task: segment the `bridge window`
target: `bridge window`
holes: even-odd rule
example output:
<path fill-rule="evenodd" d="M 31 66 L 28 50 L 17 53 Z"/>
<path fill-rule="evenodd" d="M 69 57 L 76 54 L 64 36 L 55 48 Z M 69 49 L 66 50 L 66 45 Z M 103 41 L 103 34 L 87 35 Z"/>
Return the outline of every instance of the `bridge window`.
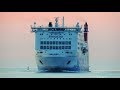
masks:
<path fill-rule="evenodd" d="M 61 45 L 61 41 L 59 41 L 60 46 Z"/>
<path fill-rule="evenodd" d="M 58 45 L 58 41 L 56 41 L 56 45 Z"/>
<path fill-rule="evenodd" d="M 69 41 L 69 44 L 71 44 L 71 41 Z"/>
<path fill-rule="evenodd" d="M 40 49 L 43 49 L 43 46 L 40 46 Z"/>
<path fill-rule="evenodd" d="M 53 41 L 53 44 L 55 44 L 55 41 Z"/>
<path fill-rule="evenodd" d="M 50 49 L 52 49 L 52 46 L 50 46 Z"/>
<path fill-rule="evenodd" d="M 65 44 L 68 45 L 68 41 L 65 41 Z"/>
<path fill-rule="evenodd" d="M 41 44 L 43 44 L 43 41 L 41 41 Z"/>
<path fill-rule="evenodd" d="M 47 49 L 49 49 L 49 46 L 47 46 Z"/>
<path fill-rule="evenodd" d="M 44 41 L 44 44 L 46 44 L 46 41 Z"/>
<path fill-rule="evenodd" d="M 53 46 L 53 49 L 55 49 L 55 46 Z"/>
<path fill-rule="evenodd" d="M 40 46 L 40 49 L 61 49 L 59 50 L 64 49 L 71 49 L 71 46 Z"/>
<path fill-rule="evenodd" d="M 68 49 L 71 49 L 71 46 L 68 46 Z"/>
<path fill-rule="evenodd" d="M 59 46 L 59 49 L 61 49 L 61 46 Z"/>
<path fill-rule="evenodd" d="M 58 49 L 58 46 L 56 46 L 56 49 Z"/>
<path fill-rule="evenodd" d="M 44 46 L 44 49 L 46 49 L 46 46 Z"/>
<path fill-rule="evenodd" d="M 68 46 L 65 46 L 65 49 L 68 49 Z"/>
<path fill-rule="evenodd" d="M 52 41 L 50 41 L 50 44 L 52 44 Z"/>
<path fill-rule="evenodd" d="M 64 41 L 62 41 L 63 46 L 64 45 Z"/>
<path fill-rule="evenodd" d="M 49 41 L 47 41 L 47 44 L 49 44 Z"/>

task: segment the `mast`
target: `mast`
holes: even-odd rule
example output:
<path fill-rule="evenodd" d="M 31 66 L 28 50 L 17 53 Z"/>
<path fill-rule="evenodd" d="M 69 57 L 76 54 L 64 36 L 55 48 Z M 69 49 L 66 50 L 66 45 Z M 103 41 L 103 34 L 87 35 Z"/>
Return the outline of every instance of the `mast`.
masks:
<path fill-rule="evenodd" d="M 58 22 L 58 18 L 60 17 L 55 17 L 55 27 L 59 27 Z"/>
<path fill-rule="evenodd" d="M 62 26 L 64 29 L 64 17 L 63 15 L 63 21 Z"/>

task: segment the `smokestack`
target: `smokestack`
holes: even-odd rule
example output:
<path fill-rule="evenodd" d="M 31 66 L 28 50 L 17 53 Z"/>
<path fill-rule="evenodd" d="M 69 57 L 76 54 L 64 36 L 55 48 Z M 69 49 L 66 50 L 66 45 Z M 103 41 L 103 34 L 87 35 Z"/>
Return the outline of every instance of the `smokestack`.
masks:
<path fill-rule="evenodd" d="M 88 26 L 87 21 L 84 25 L 84 41 L 87 42 L 88 42 L 88 34 L 87 36 L 88 32 Z"/>

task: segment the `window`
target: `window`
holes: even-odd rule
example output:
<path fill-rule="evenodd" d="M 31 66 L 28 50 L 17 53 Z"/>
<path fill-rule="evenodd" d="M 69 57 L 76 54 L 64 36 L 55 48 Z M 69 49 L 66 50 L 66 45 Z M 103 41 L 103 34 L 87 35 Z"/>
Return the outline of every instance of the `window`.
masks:
<path fill-rule="evenodd" d="M 53 44 L 55 44 L 55 41 L 53 41 Z"/>
<path fill-rule="evenodd" d="M 49 49 L 49 46 L 47 46 L 47 49 Z"/>
<path fill-rule="evenodd" d="M 68 41 L 65 41 L 65 44 L 68 45 Z"/>
<path fill-rule="evenodd" d="M 66 49 L 69 49 L 69 46 L 66 46 Z"/>
<path fill-rule="evenodd" d="M 48 46 L 49 45 L 49 41 L 47 41 Z"/>
<path fill-rule="evenodd" d="M 46 41 L 44 41 L 44 44 L 46 44 Z"/>
<path fill-rule="evenodd" d="M 70 44 L 71 44 L 71 41 L 67 42 Z"/>
<path fill-rule="evenodd" d="M 65 46 L 65 49 L 68 49 L 68 46 Z"/>
<path fill-rule="evenodd" d="M 55 49 L 55 46 L 53 46 L 53 49 Z"/>
<path fill-rule="evenodd" d="M 46 49 L 46 46 L 44 46 L 44 49 Z"/>
<path fill-rule="evenodd" d="M 62 41 L 63 46 L 64 45 L 64 41 Z"/>
<path fill-rule="evenodd" d="M 41 44 L 43 44 L 43 41 L 41 41 Z"/>
<path fill-rule="evenodd" d="M 64 46 L 62 46 L 62 49 L 64 49 Z"/>
<path fill-rule="evenodd" d="M 40 46 L 40 49 L 43 49 L 43 46 Z"/>
<path fill-rule="evenodd" d="M 56 41 L 56 45 L 58 45 L 58 41 Z"/>
<path fill-rule="evenodd" d="M 50 49 L 52 49 L 52 46 L 50 46 Z"/>
<path fill-rule="evenodd" d="M 61 46 L 59 46 L 59 49 L 61 49 Z"/>
<path fill-rule="evenodd" d="M 71 49 L 71 46 L 68 46 L 68 49 Z"/>
<path fill-rule="evenodd" d="M 52 44 L 52 41 L 50 41 L 50 44 Z"/>
<path fill-rule="evenodd" d="M 61 45 L 61 41 L 59 41 L 60 46 Z"/>
<path fill-rule="evenodd" d="M 58 46 L 56 46 L 56 49 L 58 49 Z"/>

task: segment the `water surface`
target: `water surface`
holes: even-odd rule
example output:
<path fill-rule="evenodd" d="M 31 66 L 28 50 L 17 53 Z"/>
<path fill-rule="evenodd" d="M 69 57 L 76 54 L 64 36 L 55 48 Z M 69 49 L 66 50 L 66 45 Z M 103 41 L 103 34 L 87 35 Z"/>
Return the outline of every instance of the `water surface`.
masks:
<path fill-rule="evenodd" d="M 58 72 L 54 73 L 56 72 L 45 72 L 47 73 L 40 72 L 42 73 L 38 72 L 39 71 L 35 68 L 31 68 L 28 70 L 25 68 L 0 68 L 0 78 L 120 78 L 120 71 L 96 71 L 86 72 L 72 73 L 74 72 L 65 73 L 61 72 L 63 73 Z"/>

